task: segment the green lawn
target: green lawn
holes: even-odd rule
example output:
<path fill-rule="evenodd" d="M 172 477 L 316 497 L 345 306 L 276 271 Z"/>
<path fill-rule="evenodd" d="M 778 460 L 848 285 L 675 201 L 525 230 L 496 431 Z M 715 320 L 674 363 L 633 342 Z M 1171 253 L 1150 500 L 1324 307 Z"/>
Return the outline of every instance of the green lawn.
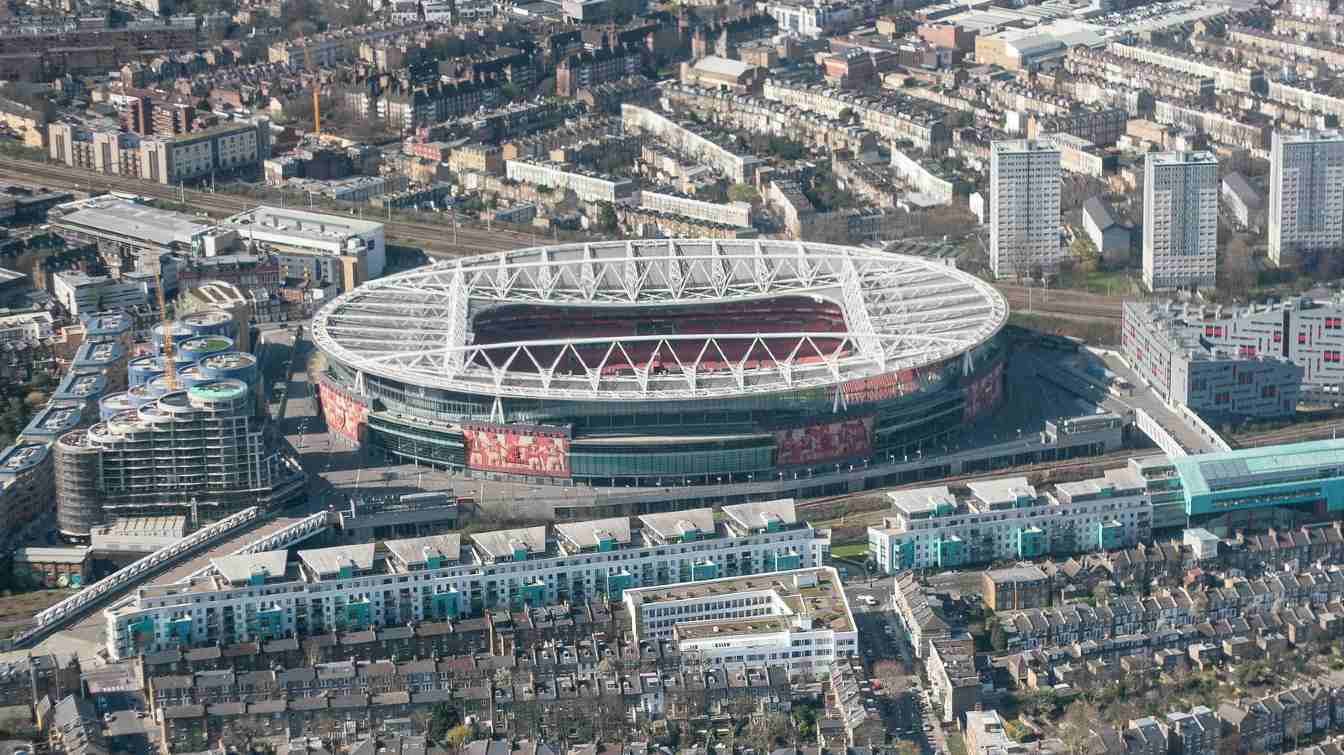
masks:
<path fill-rule="evenodd" d="M 958 733 L 948 733 L 947 740 L 948 747 L 952 755 L 967 755 L 967 750 L 962 735 Z"/>
<path fill-rule="evenodd" d="M 831 551 L 832 557 L 859 560 L 865 560 L 868 554 L 868 547 L 867 543 L 853 543 L 831 547 Z"/>

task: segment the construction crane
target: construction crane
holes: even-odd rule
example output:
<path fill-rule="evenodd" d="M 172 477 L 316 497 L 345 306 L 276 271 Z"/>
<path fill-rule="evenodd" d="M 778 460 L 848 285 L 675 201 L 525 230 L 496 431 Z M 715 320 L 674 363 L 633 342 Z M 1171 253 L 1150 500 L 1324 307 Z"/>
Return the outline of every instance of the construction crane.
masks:
<path fill-rule="evenodd" d="M 320 92 L 321 88 L 320 73 L 316 68 L 315 70 L 312 63 L 310 43 L 305 39 L 303 48 L 304 52 L 305 68 L 314 74 L 314 80 L 312 86 L 312 96 L 314 112 L 313 116 L 314 120 L 315 134 L 318 140 L 321 141 Z"/>
<path fill-rule="evenodd" d="M 176 391 L 178 386 L 176 369 L 174 359 L 174 346 L 172 328 L 172 323 L 167 314 L 166 309 L 164 290 L 160 273 L 156 273 L 155 278 L 158 302 L 162 321 L 163 341 L 163 356 L 165 371 L 165 381 L 169 391 Z"/>

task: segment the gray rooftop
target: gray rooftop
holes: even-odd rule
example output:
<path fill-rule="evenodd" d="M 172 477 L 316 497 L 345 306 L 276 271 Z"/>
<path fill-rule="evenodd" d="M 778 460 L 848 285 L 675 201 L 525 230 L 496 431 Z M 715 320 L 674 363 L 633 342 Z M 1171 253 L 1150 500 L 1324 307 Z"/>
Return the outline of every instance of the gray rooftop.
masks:
<path fill-rule="evenodd" d="M 1097 195 L 1089 198 L 1084 202 L 1083 210 L 1097 227 L 1103 231 L 1118 224 L 1110 204 Z"/>
<path fill-rule="evenodd" d="M 263 574 L 266 578 L 284 576 L 288 553 L 284 549 L 254 554 L 234 555 L 212 558 L 211 563 L 229 583 L 245 583 L 255 574 Z"/>
<path fill-rule="evenodd" d="M 596 548 L 601 540 L 607 539 L 615 541 L 618 545 L 629 545 L 631 541 L 631 530 L 629 517 L 616 517 L 576 523 L 555 524 L 557 533 L 579 548 Z"/>
<path fill-rule="evenodd" d="M 974 497 L 987 504 L 1004 503 L 1014 502 L 1020 496 L 1036 497 L 1036 492 L 1025 477 L 1014 477 L 975 481 L 966 484 Z"/>
<path fill-rule="evenodd" d="M 766 528 L 771 521 L 776 521 L 781 526 L 787 527 L 796 524 L 797 518 L 793 499 L 781 499 L 772 501 L 756 502 L 724 506 L 722 510 L 725 516 L 741 527 L 750 530 Z"/>
<path fill-rule="evenodd" d="M 320 575 L 337 574 L 341 568 L 349 566 L 358 571 L 365 571 L 372 568 L 375 552 L 375 543 L 368 543 L 311 550 L 300 551 L 299 556 L 306 566 Z"/>
<path fill-rule="evenodd" d="M 712 535 L 715 531 L 712 508 L 702 508 L 675 512 L 668 512 L 642 515 L 640 519 L 644 526 L 665 540 L 680 539 L 686 532 L 695 531 Z"/>
<path fill-rule="evenodd" d="M 189 246 L 193 237 L 210 228 L 190 215 L 157 209 L 125 200 L 99 198 L 86 203 L 82 208 L 56 221 L 57 225 L 86 228 L 114 235 L 146 240 L 165 247 L 174 244 Z"/>
<path fill-rule="evenodd" d="M 1258 209 L 1264 206 L 1264 198 L 1260 191 L 1251 185 L 1243 175 L 1237 172 L 1233 172 L 1226 175 L 1223 179 L 1223 188 L 1237 196 L 1248 209 Z"/>
<path fill-rule="evenodd" d="M 473 542 L 488 556 L 493 559 L 513 558 L 514 551 L 522 547 L 532 554 L 543 554 L 546 550 L 546 526 L 535 527 L 479 533 L 471 535 Z"/>
<path fill-rule="evenodd" d="M 435 557 L 452 562 L 460 561 L 461 543 L 461 535 L 455 533 L 427 537 L 384 541 L 384 544 L 391 553 L 405 565 L 426 565 L 429 558 Z"/>
<path fill-rule="evenodd" d="M 910 514 L 933 512 L 939 504 L 955 506 L 956 500 L 948 486 L 944 485 L 900 491 L 894 491 L 888 495 L 894 506 Z"/>

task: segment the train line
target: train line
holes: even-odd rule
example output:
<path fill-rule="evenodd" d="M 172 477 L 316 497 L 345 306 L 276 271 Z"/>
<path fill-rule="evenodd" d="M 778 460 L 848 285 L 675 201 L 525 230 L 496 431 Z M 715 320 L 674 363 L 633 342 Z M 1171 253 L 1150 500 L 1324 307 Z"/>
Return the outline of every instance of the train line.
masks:
<path fill-rule="evenodd" d="M 987 476 L 1019 475 L 1024 476 L 1042 473 L 1056 473 L 1102 466 L 1121 466 L 1136 454 L 1133 450 L 1123 450 L 1095 456 L 1008 467 L 987 471 L 980 471 L 940 478 L 936 482 L 941 485 L 965 481 L 983 479 Z M 797 502 L 795 507 L 800 511 L 813 510 L 849 500 L 858 496 L 892 490 L 904 489 L 920 485 L 933 484 L 931 481 L 896 485 L 880 489 L 811 499 Z"/>
<path fill-rule="evenodd" d="M 201 210 L 221 215 L 235 214 L 256 206 L 260 200 L 243 195 L 181 188 L 131 177 L 96 173 L 59 164 L 0 157 L 0 178 L 80 191 L 117 190 L 168 201 L 181 202 Z M 420 247 L 430 257 L 447 258 L 502 251 L 535 245 L 539 240 L 535 235 L 511 230 L 482 228 L 478 225 L 461 223 L 455 231 L 447 224 L 398 220 L 383 221 L 388 241 L 406 243 Z M 1119 299 L 1065 290 L 1044 292 L 1004 283 L 997 286 L 1013 308 L 1022 311 L 1030 302 L 1030 312 L 1100 321 L 1117 321 L 1121 318 Z"/>

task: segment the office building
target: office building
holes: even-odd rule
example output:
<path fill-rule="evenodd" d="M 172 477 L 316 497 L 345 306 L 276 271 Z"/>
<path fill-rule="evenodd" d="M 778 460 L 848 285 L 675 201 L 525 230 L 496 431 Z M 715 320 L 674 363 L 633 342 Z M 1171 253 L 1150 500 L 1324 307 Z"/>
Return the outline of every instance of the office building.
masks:
<path fill-rule="evenodd" d="M 1268 215 L 1268 258 L 1278 265 L 1288 267 L 1298 266 L 1317 254 L 1329 252 L 1339 253 L 1344 247 L 1344 130 L 1273 132 L 1270 159 L 1271 167 Z"/>
<path fill-rule="evenodd" d="M 315 284 L 336 284 L 343 291 L 349 291 L 369 279 L 382 276 L 386 265 L 385 229 L 382 223 L 347 216 L 285 208 L 260 206 L 223 220 L 220 228 L 236 233 L 238 241 L 265 246 L 277 259 L 284 277 L 296 280 L 307 278 Z"/>
<path fill-rule="evenodd" d="M 708 667 L 739 668 L 750 666 L 784 664 L 792 676 L 828 673 L 833 662 L 858 654 L 856 626 L 836 569 L 821 566 L 761 575 L 732 577 L 626 590 L 622 598 L 632 622 L 632 636 L 636 641 L 673 640 L 683 655 L 693 655 Z"/>
<path fill-rule="evenodd" d="M 1143 246 L 1143 277 L 1149 291 L 1194 288 L 1213 288 L 1216 282 L 1219 188 L 1217 160 L 1210 151 L 1149 153 L 1145 161 Z"/>
<path fill-rule="evenodd" d="M 905 569 L 944 568 L 1003 560 L 1033 559 L 1049 555 L 1065 555 L 1124 548 L 1149 539 L 1152 512 L 1143 481 L 1126 469 L 1108 470 L 1102 478 L 1056 485 L 1049 491 L 1039 491 L 1022 477 L 977 480 L 956 491 L 945 485 L 889 493 L 893 515 L 884 518 L 882 526 L 869 527 L 869 551 L 883 573 L 892 574 Z"/>
<path fill-rule="evenodd" d="M 285 551 L 213 559 L 217 573 L 164 588 L 142 588 L 130 603 L 106 610 L 108 651 L 115 659 L 176 646 L 207 645 L 365 629 L 373 626 L 461 618 L 493 610 L 579 601 L 600 596 L 617 601 L 627 589 L 820 567 L 829 549 L 829 536 L 797 518 L 792 500 L 724 506 L 720 522 L 710 508 L 461 535 L 453 534 L 299 551 L 297 562 L 289 563 Z M 396 590 L 381 587 L 395 579 Z"/>
<path fill-rule="evenodd" d="M 990 159 L 990 266 L 996 278 L 1027 277 L 1039 272 L 1047 274 L 1057 270 L 1061 255 L 1060 226 L 1061 171 L 1059 150 L 1051 142 L 1040 140 L 997 141 L 992 145 Z"/>

